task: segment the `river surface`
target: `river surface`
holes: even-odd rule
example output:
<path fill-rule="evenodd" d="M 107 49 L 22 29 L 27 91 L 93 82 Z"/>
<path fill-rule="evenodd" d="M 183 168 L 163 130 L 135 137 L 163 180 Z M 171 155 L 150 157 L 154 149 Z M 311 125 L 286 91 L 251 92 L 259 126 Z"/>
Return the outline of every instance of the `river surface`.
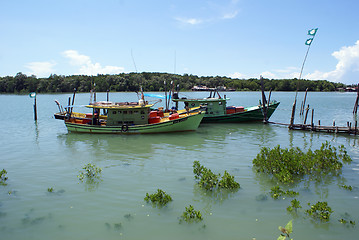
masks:
<path fill-rule="evenodd" d="M 357 239 L 359 226 L 359 139 L 354 135 L 291 131 L 284 126 L 258 123 L 232 124 L 202 124 L 196 132 L 146 135 L 96 135 L 69 133 L 62 121 L 54 119 L 53 114 L 58 111 L 55 98 L 65 105 L 72 94 L 37 94 L 38 122 L 33 121 L 33 99 L 26 95 L 0 95 L 1 108 L 0 169 L 7 170 L 7 186 L 0 185 L 0 239 L 60 239 L 173 239 L 258 239 L 277 239 L 280 234 L 277 226 L 284 226 L 293 218 L 293 232 L 290 236 L 295 239 Z M 261 147 L 274 147 L 279 145 L 283 148 L 298 147 L 305 151 L 318 149 L 326 140 L 334 147 L 344 144 L 353 161 L 350 165 L 344 165 L 341 178 L 326 178 L 320 183 L 301 183 L 292 188 L 301 194 L 297 197 L 302 207 L 295 217 L 286 210 L 293 198 L 287 197 L 275 200 L 268 195 L 273 185 L 266 176 L 256 173 L 252 168 L 252 161 L 260 151 Z M 314 123 L 320 120 L 322 125 L 332 125 L 334 120 L 339 127 L 356 120 L 352 112 L 357 93 L 310 93 L 306 101 L 315 110 Z M 197 186 L 192 167 L 195 160 L 216 173 L 222 173 L 226 170 L 233 175 L 242 188 L 230 194 L 214 195 L 206 194 Z M 276 122 L 289 123 L 295 92 L 273 92 L 271 98 L 281 102 L 270 120 Z M 327 201 L 333 212 L 328 223 L 317 223 L 305 214 L 305 210 L 318 201 Z M 247 106 L 257 105 L 261 97 L 260 92 L 227 92 L 228 105 Z M 165 207 L 158 210 L 143 200 L 147 193 L 155 193 L 158 188 L 166 191 L 174 200 Z M 84 166 L 89 162 L 103 169 L 97 184 L 82 183 L 77 177 Z M 179 224 L 179 217 L 190 204 L 202 212 L 204 220 L 200 223 L 189 224 L 185 223 Z M 137 101 L 136 93 L 110 93 L 110 101 Z M 76 94 L 76 106 L 88 104 L 90 94 Z M 185 92 L 181 97 L 207 97 L 209 93 L 197 92 Z M 356 221 L 356 226 L 339 223 L 340 218 Z M 97 93 L 97 100 L 106 100 L 106 93 Z M 298 93 L 298 110 L 305 93 Z M 352 191 L 339 188 L 343 184 L 353 186 Z M 297 110 L 295 123 L 303 121 Z M 74 111 L 85 110 L 77 106 Z M 48 188 L 53 188 L 53 193 L 48 192 Z M 163 101 L 155 106 L 163 106 Z M 158 99 L 148 98 L 152 102 Z"/>

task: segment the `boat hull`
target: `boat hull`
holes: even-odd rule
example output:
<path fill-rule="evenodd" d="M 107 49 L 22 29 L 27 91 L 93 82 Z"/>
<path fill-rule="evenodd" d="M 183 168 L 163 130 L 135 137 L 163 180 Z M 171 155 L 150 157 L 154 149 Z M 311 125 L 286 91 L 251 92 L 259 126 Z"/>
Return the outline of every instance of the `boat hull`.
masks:
<path fill-rule="evenodd" d="M 206 112 L 200 112 L 197 114 L 191 115 L 173 120 L 153 124 L 137 125 L 114 126 L 96 125 L 84 124 L 76 123 L 65 121 L 65 124 L 69 132 L 88 133 L 111 134 L 142 134 L 161 133 L 172 132 L 193 131 L 197 129 L 203 118 Z"/>
<path fill-rule="evenodd" d="M 205 116 L 202 121 L 204 123 L 235 123 L 246 122 L 263 121 L 263 114 L 262 110 L 263 108 L 259 106 L 253 106 L 255 107 L 246 108 L 244 112 L 239 112 L 231 114 L 220 115 L 216 116 Z M 267 119 L 269 119 L 280 103 L 278 102 L 270 104 L 269 104 L 267 112 Z"/>

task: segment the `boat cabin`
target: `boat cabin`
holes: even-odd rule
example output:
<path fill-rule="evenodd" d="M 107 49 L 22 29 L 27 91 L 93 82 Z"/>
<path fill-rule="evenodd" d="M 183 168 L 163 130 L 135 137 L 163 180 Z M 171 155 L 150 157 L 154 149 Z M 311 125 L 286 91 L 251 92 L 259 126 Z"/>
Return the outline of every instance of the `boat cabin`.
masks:
<path fill-rule="evenodd" d="M 226 101 L 229 99 L 219 98 L 215 98 L 195 99 L 187 99 L 181 98 L 183 99 L 173 99 L 174 103 L 175 101 L 177 106 L 178 102 L 184 102 L 185 108 L 190 108 L 202 106 L 206 107 L 206 116 L 215 116 L 222 115 L 226 114 Z"/>
<path fill-rule="evenodd" d="M 107 117 L 106 118 L 106 126 L 113 126 L 134 125 L 139 125 L 148 124 L 148 115 L 150 111 L 150 107 L 153 105 L 141 105 L 137 103 L 105 103 L 107 104 L 100 103 L 96 103 L 91 105 L 85 106 L 93 109 L 93 114 L 94 118 L 98 117 L 98 113 L 102 110 L 106 113 Z M 101 122 L 101 116 L 99 120 Z"/>

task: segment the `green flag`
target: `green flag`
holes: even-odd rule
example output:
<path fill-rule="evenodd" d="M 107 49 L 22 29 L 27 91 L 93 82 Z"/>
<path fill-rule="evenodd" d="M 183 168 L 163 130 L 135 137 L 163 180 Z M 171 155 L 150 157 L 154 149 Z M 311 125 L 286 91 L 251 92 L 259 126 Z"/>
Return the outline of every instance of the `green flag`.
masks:
<path fill-rule="evenodd" d="M 305 44 L 307 45 L 311 45 L 311 44 L 313 40 L 313 38 L 310 38 L 306 40 Z"/>
<path fill-rule="evenodd" d="M 318 28 L 314 28 L 316 29 L 312 29 L 308 31 L 308 35 L 315 36 L 316 32 L 317 32 Z"/>

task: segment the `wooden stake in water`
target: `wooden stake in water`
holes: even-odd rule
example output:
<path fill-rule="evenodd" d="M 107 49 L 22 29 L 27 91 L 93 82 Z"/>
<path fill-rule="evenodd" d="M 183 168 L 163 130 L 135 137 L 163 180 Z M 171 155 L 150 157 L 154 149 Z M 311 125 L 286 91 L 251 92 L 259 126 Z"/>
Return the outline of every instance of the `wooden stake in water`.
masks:
<path fill-rule="evenodd" d="M 353 114 L 357 114 L 358 105 L 359 99 L 359 85 L 358 83 L 357 96 L 354 106 Z"/>
<path fill-rule="evenodd" d="M 34 98 L 34 120 L 37 121 L 37 111 L 36 96 L 36 92 L 32 92 L 29 94 L 30 98 Z"/>

